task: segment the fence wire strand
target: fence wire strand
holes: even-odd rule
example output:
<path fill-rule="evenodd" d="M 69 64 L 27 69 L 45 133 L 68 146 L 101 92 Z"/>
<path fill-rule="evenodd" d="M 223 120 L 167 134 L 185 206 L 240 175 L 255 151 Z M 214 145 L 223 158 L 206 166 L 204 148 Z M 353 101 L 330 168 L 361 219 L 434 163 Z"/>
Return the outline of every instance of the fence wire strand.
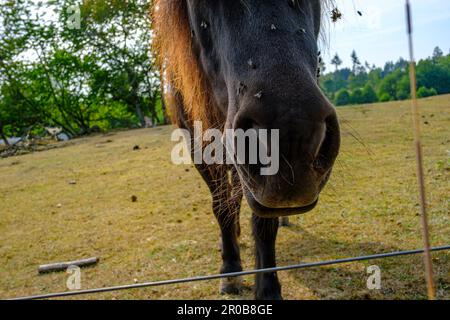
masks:
<path fill-rule="evenodd" d="M 253 270 L 230 273 L 184 278 L 134 284 L 108 287 L 66 292 L 54 293 L 30 296 L 9 299 L 12 300 L 31 300 L 57 298 L 90 294 L 143 288 L 178 284 L 213 280 L 225 278 L 230 278 L 257 274 L 310 268 L 315 267 L 334 265 L 362 261 L 386 258 L 419 254 L 425 253 L 423 249 L 419 249 L 415 250 L 411 250 L 386 253 L 363 256 L 333 260 L 300 264 L 277 267 Z M 450 245 L 445 246 L 430 248 L 432 252 L 450 250 Z"/>

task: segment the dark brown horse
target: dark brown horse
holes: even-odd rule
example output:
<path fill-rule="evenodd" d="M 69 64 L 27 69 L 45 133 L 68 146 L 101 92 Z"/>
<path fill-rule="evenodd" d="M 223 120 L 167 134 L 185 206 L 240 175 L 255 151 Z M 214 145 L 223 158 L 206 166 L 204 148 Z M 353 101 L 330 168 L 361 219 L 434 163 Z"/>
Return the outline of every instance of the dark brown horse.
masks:
<path fill-rule="evenodd" d="M 317 44 L 325 2 L 320 0 L 156 0 L 153 12 L 155 39 L 154 47 L 159 60 L 164 81 L 165 97 L 173 122 L 179 127 L 193 132 L 194 121 L 201 121 L 204 129 L 279 129 L 280 164 L 278 174 L 264 176 L 247 164 L 222 165 L 195 164 L 211 191 L 213 202 L 213 210 L 220 226 L 222 239 L 222 273 L 242 271 L 238 241 L 240 204 L 243 194 L 253 212 L 252 221 L 253 233 L 256 244 L 256 268 L 275 267 L 275 242 L 279 225 L 278 218 L 310 211 L 316 206 L 321 191 L 328 180 L 340 146 L 340 132 L 335 110 L 317 86 L 318 50 Z M 257 274 L 255 294 L 257 299 L 281 299 L 281 288 L 276 273 Z M 221 293 L 240 293 L 240 283 L 235 279 L 229 279 L 221 283 Z"/>

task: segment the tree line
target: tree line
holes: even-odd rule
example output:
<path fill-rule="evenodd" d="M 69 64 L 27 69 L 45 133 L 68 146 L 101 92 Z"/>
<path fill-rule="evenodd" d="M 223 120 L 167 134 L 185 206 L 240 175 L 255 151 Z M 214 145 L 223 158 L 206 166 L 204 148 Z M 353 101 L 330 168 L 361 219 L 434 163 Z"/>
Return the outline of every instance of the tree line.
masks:
<path fill-rule="evenodd" d="M 405 59 L 401 58 L 396 62 L 387 62 L 383 68 L 370 65 L 367 61 L 363 64 L 354 50 L 351 55 L 352 68 L 340 68 L 343 62 L 337 53 L 333 58 L 331 63 L 336 69 L 321 77 L 320 84 L 323 90 L 330 100 L 337 106 L 403 100 L 410 98 L 409 64 Z M 450 93 L 450 54 L 444 55 L 443 51 L 436 46 L 431 57 L 419 61 L 417 65 L 418 97 L 424 97 Z"/>

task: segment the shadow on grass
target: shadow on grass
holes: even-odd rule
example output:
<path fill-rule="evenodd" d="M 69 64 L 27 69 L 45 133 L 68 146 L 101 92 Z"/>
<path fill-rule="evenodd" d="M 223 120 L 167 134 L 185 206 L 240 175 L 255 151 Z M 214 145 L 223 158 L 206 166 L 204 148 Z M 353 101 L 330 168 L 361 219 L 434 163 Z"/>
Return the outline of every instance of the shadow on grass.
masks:
<path fill-rule="evenodd" d="M 396 257 L 320 267 L 315 267 L 304 269 L 289 271 L 289 277 L 295 281 L 294 285 L 304 286 L 311 290 L 318 299 L 426 299 L 426 289 L 421 254 L 412 256 Z M 282 229 L 281 232 L 300 234 L 303 238 L 293 237 L 285 241 L 278 246 L 278 266 L 323 261 L 399 251 L 409 249 L 407 245 L 399 247 L 386 245 L 382 243 L 370 242 L 357 242 L 337 241 L 326 236 L 320 237 L 309 232 L 297 225 L 293 225 L 286 229 Z M 449 269 L 448 253 L 435 253 L 434 256 L 439 257 L 435 261 L 435 278 L 437 285 L 438 297 L 442 299 L 448 299 L 448 293 L 449 282 L 445 279 Z M 367 280 L 370 275 L 366 268 L 371 265 L 378 265 L 381 270 L 381 290 L 368 290 L 367 285 Z"/>

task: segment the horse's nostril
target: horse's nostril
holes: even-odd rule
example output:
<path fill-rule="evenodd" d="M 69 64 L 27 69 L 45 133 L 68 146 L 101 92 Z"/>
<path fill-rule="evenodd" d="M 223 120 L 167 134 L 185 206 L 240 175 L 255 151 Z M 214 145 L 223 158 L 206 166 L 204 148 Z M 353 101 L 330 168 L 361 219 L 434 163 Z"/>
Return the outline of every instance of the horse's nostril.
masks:
<path fill-rule="evenodd" d="M 314 134 L 314 136 L 311 143 L 312 143 L 313 153 L 312 152 L 313 158 L 314 159 L 318 158 L 319 153 L 321 150 L 326 138 L 327 133 L 327 129 L 326 124 L 322 124 L 319 128 Z"/>
<path fill-rule="evenodd" d="M 340 138 L 338 121 L 336 116 L 332 115 L 326 119 L 326 128 L 322 142 L 314 159 L 312 164 L 313 168 L 320 172 L 325 173 L 331 168 L 338 153 L 340 144 Z"/>

